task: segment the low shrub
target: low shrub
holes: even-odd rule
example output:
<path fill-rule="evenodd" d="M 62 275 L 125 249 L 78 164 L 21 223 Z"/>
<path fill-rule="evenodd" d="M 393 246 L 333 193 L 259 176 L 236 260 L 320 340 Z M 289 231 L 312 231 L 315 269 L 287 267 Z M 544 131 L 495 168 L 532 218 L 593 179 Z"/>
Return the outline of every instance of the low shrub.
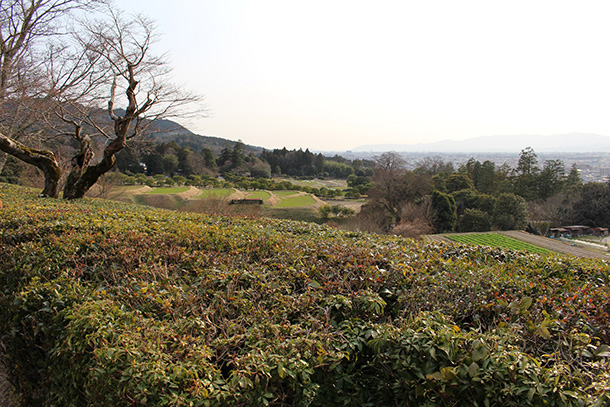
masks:
<path fill-rule="evenodd" d="M 0 213 L 0 332 L 8 360 L 30 405 L 77 406 L 83 405 L 322 406 L 435 405 L 447 406 L 528 405 L 605 406 L 610 388 L 610 315 L 609 269 L 606 262 L 464 245 L 418 243 L 408 239 L 342 231 L 320 225 L 274 219 L 180 213 L 99 200 L 71 202 L 36 198 L 36 191 L 0 183 L 3 206 Z"/>

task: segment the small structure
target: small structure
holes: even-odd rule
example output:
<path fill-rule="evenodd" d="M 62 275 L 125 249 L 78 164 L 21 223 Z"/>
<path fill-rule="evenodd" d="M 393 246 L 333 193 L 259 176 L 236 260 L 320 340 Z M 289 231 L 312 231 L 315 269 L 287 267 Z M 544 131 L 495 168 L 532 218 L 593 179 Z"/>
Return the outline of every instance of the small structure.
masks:
<path fill-rule="evenodd" d="M 601 237 L 609 235 L 609 229 L 600 227 L 591 227 L 580 225 L 574 225 L 570 226 L 564 226 L 557 228 L 550 228 L 549 233 L 550 237 L 557 238 L 571 238 L 585 236 L 594 236 Z"/>
<path fill-rule="evenodd" d="M 566 238 L 570 236 L 570 230 L 563 228 L 552 228 L 549 230 L 550 234 L 549 237 L 554 238 Z"/>
<path fill-rule="evenodd" d="M 236 204 L 255 205 L 262 205 L 263 203 L 263 199 L 257 198 L 244 198 L 240 199 L 232 199 L 229 204 Z"/>
<path fill-rule="evenodd" d="M 587 226 L 579 225 L 574 225 L 572 226 L 563 226 L 563 228 L 569 230 L 570 237 L 578 237 L 582 236 L 589 235 L 591 234 L 590 230 L 591 228 Z"/>
<path fill-rule="evenodd" d="M 608 236 L 609 232 L 609 229 L 607 228 L 596 227 L 590 229 L 591 235 L 599 237 L 606 236 Z"/>

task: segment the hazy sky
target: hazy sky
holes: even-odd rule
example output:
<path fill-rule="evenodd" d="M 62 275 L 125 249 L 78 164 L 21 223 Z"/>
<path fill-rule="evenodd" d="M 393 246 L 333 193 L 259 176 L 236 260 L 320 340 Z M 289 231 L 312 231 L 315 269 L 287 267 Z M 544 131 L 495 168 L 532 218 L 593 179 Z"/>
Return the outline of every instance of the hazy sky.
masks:
<path fill-rule="evenodd" d="M 610 136 L 610 1 L 482 0 L 368 0 L 116 0 L 115 5 L 127 11 L 140 11 L 157 21 L 162 38 L 157 49 L 169 52 L 177 82 L 204 95 L 211 117 L 187 123 L 188 128 L 200 134 L 217 136 L 269 148 L 309 148 L 315 150 L 344 150 L 365 144 L 390 143 L 406 144 L 492 135 L 588 132 Z"/>

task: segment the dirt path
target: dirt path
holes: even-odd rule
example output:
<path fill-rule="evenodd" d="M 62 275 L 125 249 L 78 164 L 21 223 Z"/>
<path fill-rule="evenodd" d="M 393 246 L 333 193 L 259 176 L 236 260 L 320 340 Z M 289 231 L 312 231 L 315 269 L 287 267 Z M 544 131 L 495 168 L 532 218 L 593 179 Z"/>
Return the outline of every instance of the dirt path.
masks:
<path fill-rule="evenodd" d="M 527 233 L 527 232 L 513 230 L 515 231 L 502 231 L 496 232 L 506 236 L 558 253 L 571 255 L 583 258 L 589 258 L 610 259 L 610 255 L 593 249 L 588 249 L 580 246 L 576 246 L 569 243 Z M 426 235 L 421 237 L 427 241 L 433 242 L 456 243 L 440 233 L 436 235 Z"/>

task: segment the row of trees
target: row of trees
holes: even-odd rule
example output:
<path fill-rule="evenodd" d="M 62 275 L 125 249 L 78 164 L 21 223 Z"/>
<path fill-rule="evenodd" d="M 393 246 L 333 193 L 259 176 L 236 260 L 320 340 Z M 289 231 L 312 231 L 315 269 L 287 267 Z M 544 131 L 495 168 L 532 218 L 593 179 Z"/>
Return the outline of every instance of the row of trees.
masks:
<path fill-rule="evenodd" d="M 117 155 L 155 119 L 176 113 L 187 114 L 184 107 L 200 101 L 196 95 L 183 92 L 169 81 L 171 71 L 165 58 L 154 53 L 152 48 L 156 38 L 153 23 L 141 15 L 126 17 L 104 0 L 14 0 L 0 3 L 0 171 L 5 163 L 7 154 L 41 171 L 46 181 L 41 195 L 55 197 L 59 195 L 60 180 L 64 183 L 63 196 L 69 199 L 80 198 L 106 173 L 114 167 Z M 123 103 L 118 104 L 121 93 Z"/>
<path fill-rule="evenodd" d="M 178 145 L 175 141 L 168 143 L 141 145 L 139 151 L 127 148 L 117 155 L 117 169 L 124 173 L 145 173 L 150 176 L 161 174 L 171 177 L 178 175 L 186 177 L 193 175 L 222 175 L 245 176 L 255 178 L 269 178 L 279 175 L 302 177 L 327 177 L 344 179 L 358 177 L 367 181 L 373 172 L 374 162 L 365 160 L 348 160 L 338 156 L 326 157 L 322 153 L 315 154 L 307 150 L 296 150 L 278 149 L 271 151 L 265 150 L 257 156 L 253 153 L 246 154 L 245 144 L 240 140 L 231 147 L 225 146 L 217 157 L 210 148 L 204 148 L 200 151 Z"/>
<path fill-rule="evenodd" d="M 610 196 L 610 186 L 603 184 L 590 184 L 584 185 L 575 166 L 568 172 L 561 160 L 547 160 L 540 169 L 535 151 L 528 147 L 522 151 L 516 168 L 510 168 L 507 164 L 498 167 L 491 161 L 480 162 L 472 158 L 456 170 L 451 163 L 446 163 L 438 158 L 426 158 L 412 171 L 406 170 L 406 162 L 396 153 L 385 153 L 377 158 L 372 184 L 368 190 L 369 201 L 358 216 L 366 223 L 374 225 L 379 231 L 415 235 L 434 232 L 504 230 L 525 228 L 529 222 L 546 223 L 581 223 L 595 225 L 610 225 L 610 217 L 605 215 L 607 203 L 602 205 L 603 200 Z"/>

